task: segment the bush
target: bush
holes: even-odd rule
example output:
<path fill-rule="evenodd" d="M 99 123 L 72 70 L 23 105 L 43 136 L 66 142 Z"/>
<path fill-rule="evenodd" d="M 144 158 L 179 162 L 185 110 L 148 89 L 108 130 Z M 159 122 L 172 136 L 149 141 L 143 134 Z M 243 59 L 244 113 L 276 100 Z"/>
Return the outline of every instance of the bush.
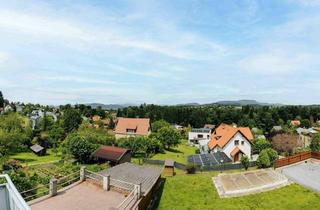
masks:
<path fill-rule="evenodd" d="M 187 174 L 195 174 L 196 172 L 196 166 L 193 164 L 188 164 L 186 167 Z"/>
<path fill-rule="evenodd" d="M 320 134 L 317 134 L 313 136 L 310 146 L 311 151 L 316 152 L 320 152 Z"/>
<path fill-rule="evenodd" d="M 7 161 L 7 162 L 3 164 L 3 170 L 17 170 L 22 168 L 22 166 L 19 160 L 11 160 Z"/>
<path fill-rule="evenodd" d="M 259 168 L 266 168 L 272 166 L 274 161 L 278 159 L 278 153 L 274 150 L 270 148 L 269 148 L 261 151 L 257 160 L 257 164 Z"/>
<path fill-rule="evenodd" d="M 195 151 L 195 154 L 200 154 L 200 149 L 198 147 Z"/>
<path fill-rule="evenodd" d="M 248 157 L 246 156 L 242 156 L 241 159 L 241 163 L 242 165 L 245 169 L 246 171 L 248 169 L 250 162 Z"/>
<path fill-rule="evenodd" d="M 67 151 L 74 156 L 75 159 L 81 163 L 86 163 L 90 162 L 91 158 L 91 154 L 100 146 L 98 144 L 94 144 L 89 141 L 81 136 L 77 134 L 73 134 L 68 137 L 66 143 Z"/>
<path fill-rule="evenodd" d="M 262 150 L 259 155 L 258 159 L 257 160 L 257 166 L 260 168 L 266 168 L 271 166 L 271 164 L 269 156 L 267 151 L 266 150 Z"/>

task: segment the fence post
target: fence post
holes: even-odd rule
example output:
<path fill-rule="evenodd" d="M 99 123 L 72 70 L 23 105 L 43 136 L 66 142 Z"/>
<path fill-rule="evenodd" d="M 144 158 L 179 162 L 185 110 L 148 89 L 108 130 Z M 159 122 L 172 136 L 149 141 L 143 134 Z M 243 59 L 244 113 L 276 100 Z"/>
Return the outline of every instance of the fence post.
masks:
<path fill-rule="evenodd" d="M 86 173 L 85 171 L 86 167 L 84 166 L 83 165 L 80 169 L 80 182 L 82 182 L 86 180 L 86 175 L 85 177 Z"/>
<path fill-rule="evenodd" d="M 52 179 L 50 180 L 49 189 L 49 194 L 51 197 L 57 195 L 57 188 L 58 180 L 56 179 Z"/>
<path fill-rule="evenodd" d="M 104 176 L 103 179 L 103 188 L 104 190 L 109 191 L 110 189 L 110 175 L 106 175 L 108 176 Z"/>
<path fill-rule="evenodd" d="M 137 199 L 138 201 L 141 197 L 141 183 L 137 184 L 136 183 L 135 187 L 137 191 Z"/>

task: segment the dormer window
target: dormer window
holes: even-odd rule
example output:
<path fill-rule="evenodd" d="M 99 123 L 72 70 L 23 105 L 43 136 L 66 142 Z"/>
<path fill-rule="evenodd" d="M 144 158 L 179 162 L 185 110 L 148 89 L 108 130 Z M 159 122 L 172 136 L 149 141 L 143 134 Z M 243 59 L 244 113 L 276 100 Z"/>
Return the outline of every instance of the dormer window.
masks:
<path fill-rule="evenodd" d="M 136 133 L 136 129 L 126 129 L 126 132 L 129 133 Z"/>

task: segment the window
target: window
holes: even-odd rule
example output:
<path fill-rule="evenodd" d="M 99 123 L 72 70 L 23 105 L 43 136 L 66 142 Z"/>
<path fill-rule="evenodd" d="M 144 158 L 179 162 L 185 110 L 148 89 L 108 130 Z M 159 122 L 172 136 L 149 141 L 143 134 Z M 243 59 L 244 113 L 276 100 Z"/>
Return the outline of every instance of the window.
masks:
<path fill-rule="evenodd" d="M 241 145 L 244 145 L 244 141 L 241 141 Z"/>
<path fill-rule="evenodd" d="M 211 138 L 210 137 L 210 135 L 207 135 L 207 139 Z"/>
<path fill-rule="evenodd" d="M 203 135 L 202 134 L 198 134 L 198 138 L 203 138 Z"/>
<path fill-rule="evenodd" d="M 235 145 L 239 145 L 239 140 L 235 140 L 234 143 Z"/>

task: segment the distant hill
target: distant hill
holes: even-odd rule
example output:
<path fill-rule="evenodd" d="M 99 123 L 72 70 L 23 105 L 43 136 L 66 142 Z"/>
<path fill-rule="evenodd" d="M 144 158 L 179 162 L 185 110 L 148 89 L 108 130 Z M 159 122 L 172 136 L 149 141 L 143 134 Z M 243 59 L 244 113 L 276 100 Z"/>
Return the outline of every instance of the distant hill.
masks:
<path fill-rule="evenodd" d="M 226 100 L 224 101 L 219 101 L 211 103 L 205 104 L 194 103 L 178 104 L 181 106 L 205 106 L 216 105 L 233 106 L 244 106 L 248 105 L 259 106 L 279 106 L 282 104 L 277 104 L 267 103 L 259 102 L 255 100 Z"/>
<path fill-rule="evenodd" d="M 94 103 L 88 103 L 90 104 L 85 104 L 92 107 L 93 108 L 98 108 L 100 106 L 102 109 L 107 110 L 116 110 L 120 108 L 125 108 L 131 106 L 136 106 L 133 104 L 110 104 Z"/>
<path fill-rule="evenodd" d="M 214 104 L 223 105 L 241 106 L 252 105 L 264 106 L 273 105 L 273 104 L 266 103 L 262 103 L 255 100 L 237 100 L 233 101 L 219 101 Z"/>

